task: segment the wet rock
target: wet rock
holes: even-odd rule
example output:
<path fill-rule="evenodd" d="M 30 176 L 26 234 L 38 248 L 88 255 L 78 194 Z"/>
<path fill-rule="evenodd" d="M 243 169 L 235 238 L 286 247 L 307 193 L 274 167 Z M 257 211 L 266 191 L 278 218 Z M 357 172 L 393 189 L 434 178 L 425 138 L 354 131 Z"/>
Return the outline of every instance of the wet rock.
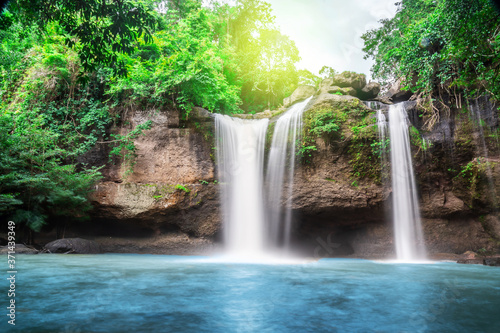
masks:
<path fill-rule="evenodd" d="M 496 215 L 489 215 L 485 217 L 484 216 L 483 225 L 485 228 L 489 233 L 489 234 L 498 239 L 500 239 L 500 218 Z"/>
<path fill-rule="evenodd" d="M 306 99 L 315 94 L 316 90 L 313 86 L 304 85 L 300 85 L 292 94 L 292 95 L 284 99 L 283 102 L 284 107 L 288 107 L 292 105 L 297 102 L 299 102 Z"/>
<path fill-rule="evenodd" d="M 489 266 L 500 266 L 500 257 L 491 257 L 489 258 L 484 258 L 483 260 L 483 264 Z"/>
<path fill-rule="evenodd" d="M 15 254 L 37 254 L 40 252 L 39 251 L 33 248 L 25 246 L 24 244 L 15 244 Z M 8 254 L 10 250 L 8 247 L 9 246 L 3 246 L 1 247 L 0 248 L 0 254 Z"/>
<path fill-rule="evenodd" d="M 374 82 L 370 82 L 358 92 L 358 97 L 363 100 L 368 100 L 373 99 L 377 97 L 381 89 L 381 87 L 379 83 Z"/>
<path fill-rule="evenodd" d="M 413 94 L 411 91 L 402 90 L 401 80 L 397 80 L 396 82 L 392 84 L 388 91 L 384 94 L 384 97 L 390 100 L 395 103 L 409 100 L 410 98 Z"/>
<path fill-rule="evenodd" d="M 94 218 L 98 220 L 110 220 L 121 221 L 125 224 L 133 224 L 145 228 L 156 230 L 174 226 L 181 231 L 198 236 L 213 236 L 218 230 L 220 226 L 220 221 L 218 199 L 218 187 L 214 184 L 186 184 L 182 185 L 185 189 L 173 184 L 158 183 L 152 184 L 129 183 L 121 184 L 110 182 L 98 184 L 96 192 L 92 195 L 95 208 L 93 214 Z"/>
<path fill-rule="evenodd" d="M 83 239 L 79 238 L 68 238 L 66 239 L 59 239 L 51 242 L 45 245 L 45 249 L 52 253 L 60 253 L 83 254 L 96 254 L 101 253 L 101 249 L 99 244 L 93 241 Z"/>
<path fill-rule="evenodd" d="M 474 264 L 483 265 L 483 259 L 476 258 L 474 259 L 461 259 L 457 260 L 457 263 L 462 264 Z"/>
<path fill-rule="evenodd" d="M 394 104 L 390 99 L 385 96 L 381 96 L 379 95 L 371 100 L 382 103 L 388 105 Z"/>
<path fill-rule="evenodd" d="M 462 256 L 465 257 L 462 259 L 475 259 L 479 258 L 478 254 L 473 251 L 467 251 L 465 252 L 464 252 Z"/>
<path fill-rule="evenodd" d="M 464 214 L 470 211 L 469 207 L 460 199 L 454 195 L 452 191 L 446 192 L 432 192 L 427 195 L 423 196 L 420 203 L 420 207 L 422 216 L 430 218 L 439 218 L 450 217 L 462 213 Z"/>
<path fill-rule="evenodd" d="M 178 255 L 208 255 L 217 251 L 221 251 L 220 245 L 209 239 L 190 236 L 182 233 L 174 232 L 163 235 L 158 235 L 153 238 L 135 237 L 104 237 L 96 238 L 105 253 L 128 253 L 151 254 Z"/>

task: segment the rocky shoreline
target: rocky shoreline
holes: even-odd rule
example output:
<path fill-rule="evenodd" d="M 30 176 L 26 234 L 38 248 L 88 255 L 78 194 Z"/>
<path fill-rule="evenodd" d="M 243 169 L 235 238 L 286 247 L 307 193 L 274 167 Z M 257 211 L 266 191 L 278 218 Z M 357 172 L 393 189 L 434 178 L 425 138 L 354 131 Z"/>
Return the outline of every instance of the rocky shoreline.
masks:
<path fill-rule="evenodd" d="M 21 244 L 16 244 L 15 249 L 15 254 L 22 254 L 33 255 L 42 253 L 51 254 L 141 254 L 168 255 L 195 256 L 209 256 L 213 254 L 221 253 L 222 248 L 221 244 L 217 244 L 207 239 L 196 238 L 192 239 L 183 235 L 170 235 L 166 236 L 158 236 L 153 240 L 149 239 L 131 238 L 105 238 L 99 237 L 92 241 L 79 238 L 60 239 L 46 244 L 43 248 L 39 249 Z M 483 256 L 473 252 L 469 251 L 460 255 L 452 253 L 436 253 L 429 256 L 426 260 L 438 262 L 455 262 L 459 264 L 474 264 L 500 267 L 500 256 Z M 380 261 L 394 260 L 389 257 L 376 256 L 374 257 L 366 256 L 348 255 L 346 256 L 333 256 L 333 258 L 341 258 L 360 259 Z M 314 256 L 304 257 L 313 260 L 319 260 L 325 258 L 321 255 L 328 252 L 316 251 Z M 8 246 L 0 246 L 0 255 L 4 255 L 8 254 L 9 250 Z"/>

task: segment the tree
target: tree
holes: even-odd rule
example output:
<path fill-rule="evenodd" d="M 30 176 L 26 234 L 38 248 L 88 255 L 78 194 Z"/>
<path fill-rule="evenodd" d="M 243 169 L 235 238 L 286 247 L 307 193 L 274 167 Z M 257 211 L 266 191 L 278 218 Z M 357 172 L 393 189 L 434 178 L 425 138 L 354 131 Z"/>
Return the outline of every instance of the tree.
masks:
<path fill-rule="evenodd" d="M 300 59 L 295 43 L 286 36 L 282 35 L 276 27 L 270 4 L 260 0 L 248 0 L 244 1 L 237 1 L 235 8 L 229 11 L 230 15 L 226 32 L 233 46 L 238 66 L 236 71 L 232 71 L 233 83 L 241 85 L 241 97 L 243 101 L 243 108 L 250 111 L 255 111 L 278 106 L 285 97 L 292 93 L 298 82 L 297 72 L 295 65 Z"/>
<path fill-rule="evenodd" d="M 100 65 L 112 66 L 117 73 L 124 74 L 125 68 L 118 58 L 119 53 L 131 53 L 137 36 L 142 36 L 147 43 L 151 37 L 151 29 L 156 25 L 157 17 L 153 7 L 154 2 L 150 1 L 118 0 L 12 0 L 10 7 L 25 23 L 34 22 L 43 27 L 51 22 L 57 22 L 67 34 L 65 41 L 70 46 L 80 45 L 79 54 L 83 65 L 86 70 L 94 70 Z"/>
<path fill-rule="evenodd" d="M 320 82 L 321 82 L 321 78 L 307 70 L 303 69 L 297 71 L 299 79 L 299 80 L 298 84 L 303 85 L 309 85 L 317 87 Z"/>
<path fill-rule="evenodd" d="M 380 28 L 368 31 L 364 35 L 366 58 L 371 57 L 375 63 L 372 69 L 374 77 L 387 81 L 401 78 L 407 89 L 422 94 L 438 94 L 440 90 L 452 95 L 464 93 L 471 97 L 486 92 L 498 99 L 500 98 L 500 73 L 498 69 L 500 62 L 500 34 L 498 28 L 500 24 L 500 17 L 488 0 L 449 0 L 433 1 L 403 0 L 398 6 L 395 18 L 383 20 Z"/>
<path fill-rule="evenodd" d="M 337 74 L 339 73 L 334 69 L 331 67 L 325 65 L 320 69 L 319 74 L 323 79 L 330 78 L 331 78 Z"/>

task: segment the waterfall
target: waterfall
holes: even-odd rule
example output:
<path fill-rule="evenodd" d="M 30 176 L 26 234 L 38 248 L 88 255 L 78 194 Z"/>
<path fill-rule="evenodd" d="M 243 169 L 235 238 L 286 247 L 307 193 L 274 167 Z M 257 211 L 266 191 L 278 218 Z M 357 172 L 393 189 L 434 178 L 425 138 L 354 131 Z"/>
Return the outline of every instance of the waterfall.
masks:
<path fill-rule="evenodd" d="M 221 198 L 224 227 L 224 241 L 227 253 L 241 258 L 261 256 L 264 251 L 264 230 L 263 180 L 263 173 L 265 138 L 269 120 L 265 119 L 259 120 L 244 120 L 216 114 L 215 118 L 218 176 L 221 186 Z"/>
<path fill-rule="evenodd" d="M 388 184 L 389 175 L 386 167 L 387 165 L 387 140 L 386 142 L 387 134 L 387 121 L 384 112 L 380 109 L 378 109 L 376 114 L 377 120 L 377 125 L 379 141 L 380 145 L 379 147 L 379 151 L 381 162 L 381 179 L 384 186 L 387 186 Z"/>
<path fill-rule="evenodd" d="M 499 209 L 497 192 L 495 187 L 493 174 L 489 160 L 488 147 L 487 149 L 486 142 L 483 127 L 483 122 L 484 122 L 481 111 L 488 113 L 494 112 L 495 108 L 490 102 L 487 98 L 485 102 L 485 108 L 481 108 L 479 103 L 479 99 L 476 99 L 473 104 L 469 104 L 469 110 L 472 116 L 475 127 L 479 134 L 478 141 L 480 142 L 476 142 L 477 152 L 480 157 L 478 159 L 479 163 L 484 163 L 485 167 L 486 174 L 488 182 L 488 186 L 492 202 L 495 210 Z"/>
<path fill-rule="evenodd" d="M 396 251 L 398 260 L 411 261 L 425 259 L 425 248 L 420 216 L 416 185 L 412 162 L 410 146 L 410 140 L 408 128 L 408 120 L 404 102 L 389 106 L 389 120 L 391 173 L 393 209 L 393 218 L 395 237 Z"/>
<path fill-rule="evenodd" d="M 270 247 L 278 248 L 282 243 L 284 250 L 289 250 L 290 242 L 292 218 L 291 205 L 296 154 L 295 153 L 296 142 L 299 140 L 302 128 L 302 114 L 312 97 L 293 106 L 277 120 L 274 132 L 269 156 L 266 176 L 268 212 L 268 225 L 269 231 L 268 238 Z"/>

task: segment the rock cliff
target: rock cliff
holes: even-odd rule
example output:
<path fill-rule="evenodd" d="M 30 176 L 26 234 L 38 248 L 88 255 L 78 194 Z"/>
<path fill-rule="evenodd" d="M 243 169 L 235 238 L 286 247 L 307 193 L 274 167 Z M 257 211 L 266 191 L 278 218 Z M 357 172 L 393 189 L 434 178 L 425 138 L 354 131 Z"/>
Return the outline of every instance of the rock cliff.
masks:
<path fill-rule="evenodd" d="M 153 127 L 135 140 L 137 159 L 130 174 L 126 165 L 117 160 L 112 164 L 107 163 L 109 148 L 103 145 L 83 157 L 81 161 L 97 165 L 106 164 L 103 181 L 97 186 L 93 197 L 94 209 L 91 223 L 68 231 L 68 235 L 87 236 L 99 241 L 104 251 L 121 252 L 183 253 L 205 253 L 217 247 L 222 229 L 219 212 L 218 187 L 213 156 L 213 138 L 212 119 L 207 111 L 199 108 L 193 111 L 191 120 L 181 125 L 178 114 L 173 111 L 130 111 L 121 127 L 114 128 L 113 132 L 125 134 L 134 126 L 148 120 L 153 120 Z M 305 125 L 301 164 L 296 170 L 293 195 L 294 227 L 294 246 L 312 256 L 388 257 L 394 254 L 392 226 L 389 220 L 391 189 L 380 180 L 381 166 L 376 151 L 377 140 L 374 111 L 356 97 L 375 98 L 381 87 L 373 83 L 366 84 L 365 77 L 343 74 L 336 78 L 325 80 L 318 90 L 304 85 L 285 102 L 290 105 L 312 94 L 316 94 L 304 115 Z M 497 251 L 500 226 L 489 190 L 477 148 L 481 143 L 477 132 L 465 117 L 443 118 L 431 129 L 423 129 L 425 115 L 415 102 L 409 108 L 410 118 L 416 130 L 412 138 L 422 214 L 428 250 L 433 254 L 444 252 L 458 254 L 467 251 Z M 495 179 L 499 180 L 498 154 L 492 153 L 487 164 Z M 318 122 L 329 120 L 332 131 L 310 131 Z M 272 117 L 271 123 L 282 111 L 265 111 L 251 118 Z M 464 170 L 468 164 L 474 175 L 469 177 Z M 373 108 L 384 104 L 372 103 Z"/>

